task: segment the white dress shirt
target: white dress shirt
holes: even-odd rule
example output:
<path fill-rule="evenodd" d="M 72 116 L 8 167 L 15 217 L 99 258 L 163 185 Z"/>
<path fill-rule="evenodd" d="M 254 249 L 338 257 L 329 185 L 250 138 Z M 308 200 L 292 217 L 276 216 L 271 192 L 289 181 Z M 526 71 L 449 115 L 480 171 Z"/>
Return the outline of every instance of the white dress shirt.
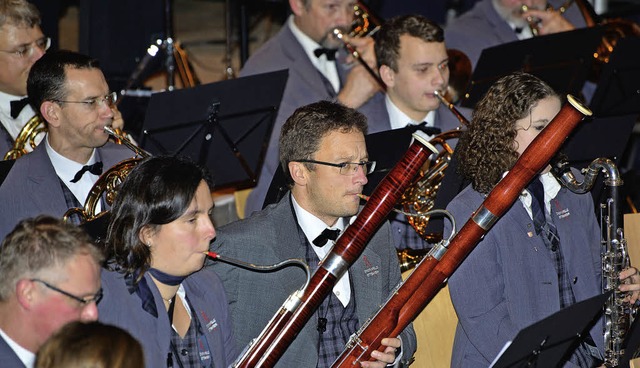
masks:
<path fill-rule="evenodd" d="M 81 179 L 77 183 L 72 183 L 71 181 L 79 170 L 81 170 L 84 165 L 93 165 L 97 160 L 96 150 L 94 149 L 90 158 L 85 164 L 80 164 L 61 155 L 50 146 L 47 134 L 46 145 L 46 150 L 49 157 L 58 177 L 62 180 L 82 206 L 84 204 L 88 195 L 96 181 L 97 181 L 100 175 L 95 175 L 88 171 L 84 173 Z M 97 212 L 101 212 L 101 204 L 98 200 L 96 207 Z"/>
<path fill-rule="evenodd" d="M 290 28 L 294 36 L 303 48 L 311 62 L 332 85 L 336 94 L 340 88 L 340 82 L 337 69 L 336 62 L 328 60 L 324 54 L 319 57 L 315 57 L 314 50 L 323 47 L 300 30 L 295 23 L 293 15 L 292 15 L 287 19 L 287 24 Z"/>
<path fill-rule="evenodd" d="M 419 121 L 414 120 L 409 117 L 396 106 L 391 100 L 387 94 L 385 97 L 385 101 L 391 125 L 391 129 L 398 129 L 403 128 L 411 124 L 415 125 L 420 124 L 424 121 L 428 127 L 435 127 L 435 117 L 436 113 L 435 111 L 431 111 L 426 114 L 424 118 Z"/>
<path fill-rule="evenodd" d="M 291 197 L 298 223 L 314 251 L 320 260 L 323 260 L 336 243 L 329 239 L 327 243 L 324 247 L 318 247 L 313 244 L 313 240 L 328 227 L 323 221 L 304 209 L 298 204 L 293 195 Z M 349 276 L 348 271 L 334 284 L 333 292 L 335 295 L 345 307 L 348 305 L 351 295 L 351 290 L 349 282 Z M 344 218 L 340 218 L 330 229 L 340 229 L 342 235 L 347 224 Z"/>
<path fill-rule="evenodd" d="M 30 105 L 24 107 L 16 119 L 11 117 L 11 108 L 10 103 L 15 100 L 19 100 L 27 96 L 15 96 L 0 91 L 0 121 L 14 141 L 24 126 L 36 114 Z M 37 145 L 43 138 L 45 133 L 37 135 L 35 142 Z M 24 146 L 28 152 L 32 151 L 32 147 L 28 144 Z M 5 151 L 2 155 L 6 153 Z"/>
<path fill-rule="evenodd" d="M 11 339 L 1 328 L 0 330 L 0 338 L 4 339 L 7 344 L 14 352 L 26 367 L 27 368 L 33 368 L 35 361 L 35 354 L 32 352 L 24 348 Z"/>
<path fill-rule="evenodd" d="M 550 203 L 552 199 L 556 197 L 561 188 L 560 184 L 551 173 L 546 173 L 539 176 L 543 186 L 545 195 L 544 196 L 545 209 L 546 213 L 550 213 Z M 525 209 L 531 218 L 533 219 L 531 204 L 532 202 L 532 196 L 526 188 L 521 194 L 519 198 Z M 536 177 L 534 180 L 538 180 Z"/>

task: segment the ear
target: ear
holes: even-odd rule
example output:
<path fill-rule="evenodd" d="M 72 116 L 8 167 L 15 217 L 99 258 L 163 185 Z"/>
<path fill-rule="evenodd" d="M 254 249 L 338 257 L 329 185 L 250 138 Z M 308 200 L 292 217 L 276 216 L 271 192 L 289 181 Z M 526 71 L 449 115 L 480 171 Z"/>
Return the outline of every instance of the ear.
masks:
<path fill-rule="evenodd" d="M 23 279 L 18 281 L 15 287 L 15 293 L 17 302 L 25 309 L 31 309 L 33 303 L 35 299 L 36 283 L 27 279 Z"/>
<path fill-rule="evenodd" d="M 304 12 L 306 11 L 305 0 L 289 0 L 289 4 L 292 11 L 295 16 L 299 16 Z"/>
<path fill-rule="evenodd" d="M 304 163 L 296 162 L 289 162 L 288 166 L 290 174 L 295 185 L 305 186 L 307 181 L 308 170 L 304 165 Z"/>
<path fill-rule="evenodd" d="M 144 225 L 141 229 L 139 233 L 139 238 L 142 243 L 150 247 L 153 242 L 152 240 L 154 236 L 155 232 L 149 225 Z"/>
<path fill-rule="evenodd" d="M 379 71 L 380 76 L 383 81 L 386 85 L 388 87 L 393 87 L 395 83 L 395 73 L 389 66 L 385 65 L 381 65 Z"/>
<path fill-rule="evenodd" d="M 44 101 L 40 107 L 40 112 L 42 116 L 47 122 L 49 126 L 58 127 L 60 126 L 60 122 L 61 106 L 55 102 L 49 101 Z"/>

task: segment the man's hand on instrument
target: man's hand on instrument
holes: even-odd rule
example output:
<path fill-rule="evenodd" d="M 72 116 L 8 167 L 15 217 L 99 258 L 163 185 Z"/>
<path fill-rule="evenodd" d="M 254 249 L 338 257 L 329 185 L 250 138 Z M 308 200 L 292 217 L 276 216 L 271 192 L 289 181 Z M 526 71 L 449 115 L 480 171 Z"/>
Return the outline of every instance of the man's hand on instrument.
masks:
<path fill-rule="evenodd" d="M 362 367 L 367 368 L 381 368 L 385 367 L 389 364 L 395 363 L 396 357 L 396 353 L 401 346 L 401 340 L 398 338 L 385 338 L 381 340 L 381 343 L 385 348 L 383 352 L 377 350 L 372 352 L 371 355 L 372 358 L 376 359 L 376 361 L 371 361 L 361 362 Z"/>
<path fill-rule="evenodd" d="M 116 129 L 123 130 L 124 126 L 124 121 L 121 113 L 116 106 L 112 107 L 113 114 L 112 127 Z"/>
<path fill-rule="evenodd" d="M 539 10 L 531 9 L 521 15 L 525 18 L 529 16 L 540 19 L 540 23 L 538 25 L 539 35 L 545 35 L 572 30 L 576 28 L 557 10 Z"/>
<path fill-rule="evenodd" d="M 640 298 L 640 275 L 635 267 L 630 267 L 620 272 L 619 277 L 621 283 L 620 287 L 620 291 L 629 292 L 625 300 L 632 304 L 637 302 Z"/>

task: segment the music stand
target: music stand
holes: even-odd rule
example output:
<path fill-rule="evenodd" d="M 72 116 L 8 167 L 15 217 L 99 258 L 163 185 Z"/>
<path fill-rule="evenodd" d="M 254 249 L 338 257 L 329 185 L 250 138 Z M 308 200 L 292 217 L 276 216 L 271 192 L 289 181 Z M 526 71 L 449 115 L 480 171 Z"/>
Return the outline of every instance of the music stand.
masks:
<path fill-rule="evenodd" d="M 608 63 L 604 65 L 597 88 L 594 93 L 590 107 L 594 114 L 602 116 L 621 115 L 635 113 L 640 113 L 640 63 L 638 62 L 636 53 L 640 48 L 640 38 L 636 37 L 626 37 L 618 40 L 616 47 L 611 55 Z"/>
<path fill-rule="evenodd" d="M 483 50 L 474 71 L 467 91 L 460 105 L 474 109 L 475 104 L 481 99 L 494 82 L 503 76 L 516 71 L 522 71 L 535 75 L 550 85 L 554 90 L 562 95 L 569 93 L 579 96 L 593 62 L 593 53 L 600 42 L 602 33 L 601 27 L 591 27 L 532 38 L 499 45 Z"/>
<path fill-rule="evenodd" d="M 197 86 L 193 88 L 177 90 L 155 94 L 151 97 L 143 125 L 143 132 L 138 140 L 143 148 L 154 155 L 180 155 L 187 156 L 210 169 L 214 177 L 214 189 L 231 188 L 241 189 L 255 186 L 262 166 L 268 142 L 287 79 L 289 71 L 283 70 Z"/>
<path fill-rule="evenodd" d="M 602 311 L 605 303 L 611 292 L 607 292 L 575 304 L 521 330 L 510 344 L 494 361 L 490 368 L 541 367 L 557 367 L 561 361 L 571 353 L 570 348 L 576 347 L 583 335 L 588 333 L 590 328 Z"/>

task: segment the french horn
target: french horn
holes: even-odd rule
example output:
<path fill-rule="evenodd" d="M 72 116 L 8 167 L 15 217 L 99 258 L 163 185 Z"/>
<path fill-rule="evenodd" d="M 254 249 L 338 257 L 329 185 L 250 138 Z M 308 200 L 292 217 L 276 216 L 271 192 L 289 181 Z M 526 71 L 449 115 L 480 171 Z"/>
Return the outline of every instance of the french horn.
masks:
<path fill-rule="evenodd" d="M 28 143 L 32 150 L 37 146 L 36 138 L 42 133 L 46 133 L 47 129 L 44 119 L 42 119 L 38 113 L 25 124 L 16 138 L 13 146 L 4 156 L 4 160 L 11 160 L 16 159 L 27 153 L 26 147 Z"/>

